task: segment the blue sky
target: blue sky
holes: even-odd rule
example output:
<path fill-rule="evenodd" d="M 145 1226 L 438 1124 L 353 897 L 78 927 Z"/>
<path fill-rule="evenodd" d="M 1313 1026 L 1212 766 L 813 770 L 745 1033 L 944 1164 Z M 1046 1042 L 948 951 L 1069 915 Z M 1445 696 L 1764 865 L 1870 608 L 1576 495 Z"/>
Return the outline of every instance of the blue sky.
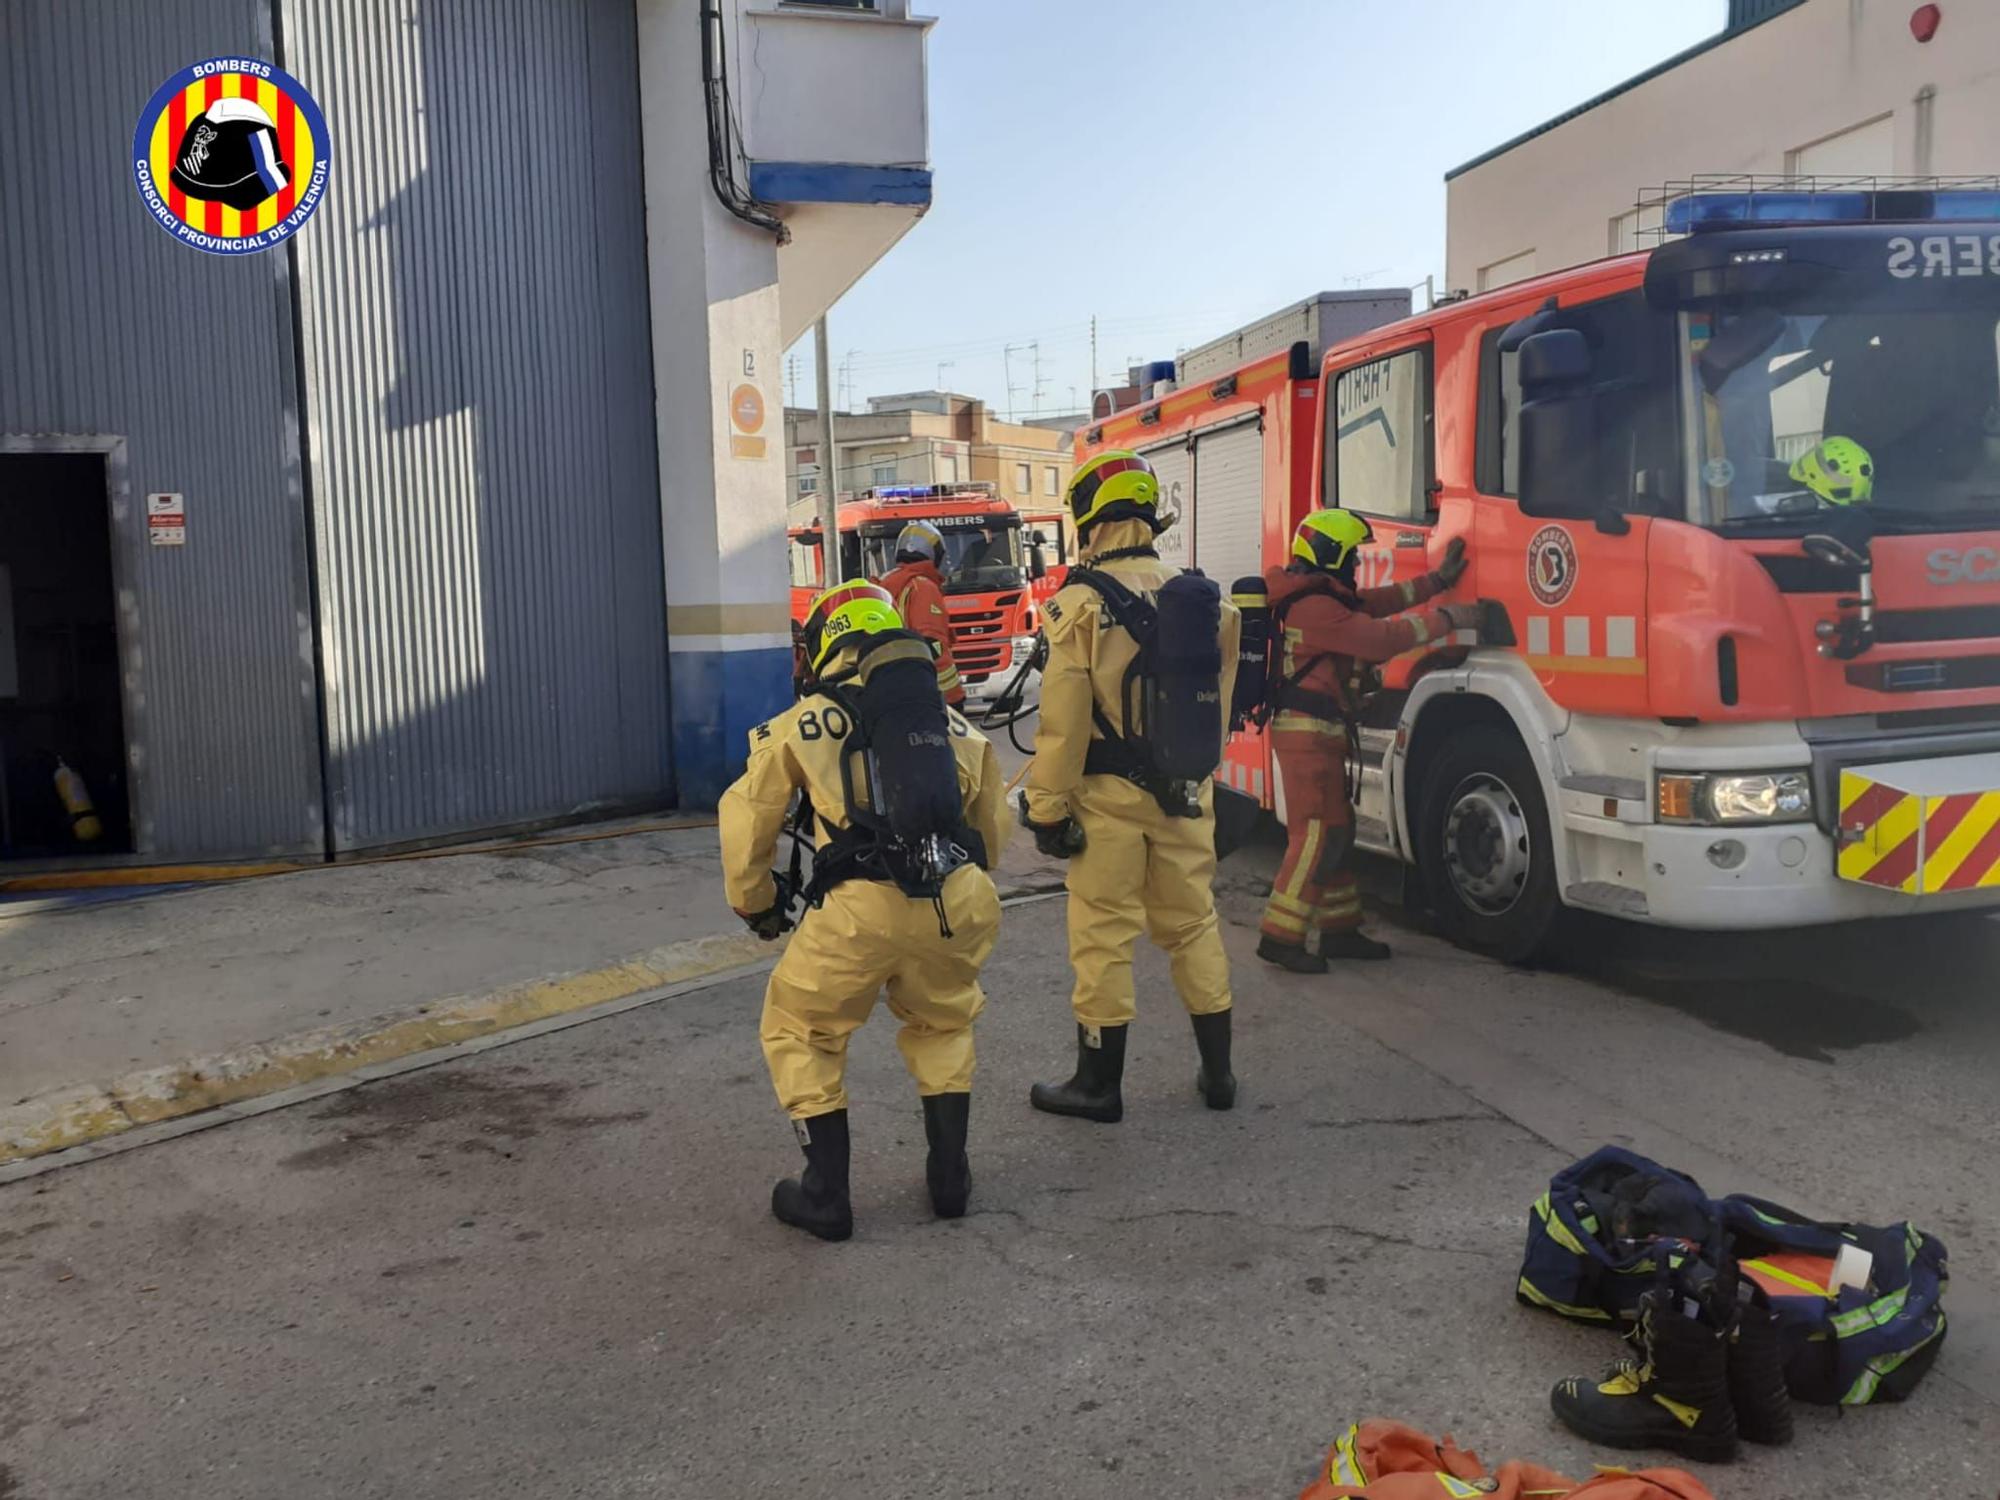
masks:
<path fill-rule="evenodd" d="M 1006 409 L 1009 363 L 1020 416 L 1033 408 L 1031 341 L 1040 343 L 1041 414 L 1073 409 L 1091 386 L 1089 319 L 1099 318 L 1098 383 L 1109 384 L 1131 357 L 1163 358 L 1324 288 L 1414 284 L 1444 272 L 1444 171 L 1722 29 L 1726 0 L 915 0 L 914 10 L 939 16 L 930 38 L 931 151 L 936 193 L 932 210 L 828 315 L 840 402 L 861 409 L 866 396 L 927 387 L 942 383 Z M 793 400 L 813 401 L 811 334 L 792 349 Z"/>

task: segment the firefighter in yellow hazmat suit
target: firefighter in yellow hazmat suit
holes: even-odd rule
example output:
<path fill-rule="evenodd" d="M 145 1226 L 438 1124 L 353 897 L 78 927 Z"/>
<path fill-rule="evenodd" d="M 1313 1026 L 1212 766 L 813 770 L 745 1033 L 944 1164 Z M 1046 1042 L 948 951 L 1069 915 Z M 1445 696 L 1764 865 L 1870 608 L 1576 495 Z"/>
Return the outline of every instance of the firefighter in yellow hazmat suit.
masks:
<path fill-rule="evenodd" d="M 767 986 L 759 1033 L 780 1104 L 794 1122 L 807 1168 L 773 1189 L 773 1214 L 826 1240 L 846 1239 L 853 1228 L 848 1186 L 849 1137 L 844 1074 L 847 1043 L 886 986 L 888 1007 L 903 1025 L 897 1043 L 921 1095 L 928 1145 L 926 1180 L 939 1217 L 963 1215 L 971 1184 L 966 1142 L 974 1061 L 972 1023 L 985 1002 L 977 977 L 996 940 L 1000 903 L 987 869 L 997 860 L 1007 835 L 1002 778 L 991 744 L 937 697 L 933 658 L 925 642 L 905 630 L 880 586 L 856 580 L 820 596 L 803 632 L 811 679 L 797 705 L 751 731 L 749 766 L 719 804 L 721 851 L 728 900 L 760 936 L 775 938 L 788 928 L 792 891 L 781 891 L 771 867 L 795 794 L 804 794 L 816 853 L 811 893 L 824 903 L 807 909 Z M 906 662 L 922 664 L 913 680 L 949 748 L 927 735 L 952 785 L 932 788 L 961 820 L 943 845 L 956 865 L 924 894 L 905 894 L 922 884 L 909 852 L 873 815 L 899 771 L 888 748 L 863 750 L 863 718 L 869 695 Z M 858 800 L 868 804 L 858 814 L 843 779 L 843 759 Z M 879 796 L 868 784 L 878 767 L 884 787 Z"/>
<path fill-rule="evenodd" d="M 1196 1082 L 1210 1108 L 1227 1109 L 1234 1103 L 1235 1083 L 1230 1062 L 1230 980 L 1211 890 L 1216 864 L 1212 783 L 1205 779 L 1176 807 L 1137 777 L 1110 768 L 1112 744 L 1126 733 L 1127 676 L 1140 652 L 1136 637 L 1115 622 L 1097 589 L 1071 583 L 1044 606 L 1048 659 L 1042 682 L 1040 717 L 1023 818 L 1043 853 L 1068 858 L 1068 919 L 1079 1051 L 1075 1075 L 1065 1084 L 1035 1084 L 1030 1101 L 1038 1110 L 1110 1123 L 1122 1118 L 1121 1086 L 1128 1027 L 1136 1012 L 1132 952 L 1142 930 L 1169 955 L 1174 984 L 1193 1021 L 1201 1066 Z M 1081 564 L 1150 599 L 1180 571 L 1160 560 L 1152 545 L 1160 529 L 1158 479 L 1142 457 L 1114 449 L 1087 462 L 1073 478 L 1067 498 L 1080 540 Z M 1220 698 L 1215 708 L 1225 738 L 1241 618 L 1225 601 L 1220 607 Z"/>

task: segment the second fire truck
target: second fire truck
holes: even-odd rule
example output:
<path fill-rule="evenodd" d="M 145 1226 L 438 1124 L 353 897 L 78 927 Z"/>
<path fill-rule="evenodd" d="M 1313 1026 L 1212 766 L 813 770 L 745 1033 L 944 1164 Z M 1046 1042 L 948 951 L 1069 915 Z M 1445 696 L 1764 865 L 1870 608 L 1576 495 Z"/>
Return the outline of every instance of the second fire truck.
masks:
<path fill-rule="evenodd" d="M 1314 505 L 1353 509 L 1373 526 L 1358 580 L 1364 587 L 1420 576 L 1463 536 L 1472 566 L 1455 597 L 1495 600 L 1492 628 L 1398 658 L 1360 704 L 1358 842 L 1415 866 L 1442 927 L 1463 944 L 1512 959 L 1531 957 L 1569 909 L 1690 928 L 1764 928 L 2000 905 L 2000 194 L 1904 189 L 1807 194 L 1752 186 L 1665 200 L 1663 244 L 1439 306 L 1344 342 L 1180 391 L 1079 433 L 1078 460 L 1109 446 L 1150 453 L 1168 493 L 1190 486 L 1162 550 L 1228 584 L 1285 556 L 1292 527 Z M 1222 782 L 1283 815 L 1286 798 L 1260 735 L 1234 742 Z M 1255 435 L 1228 464 L 1229 432 Z"/>

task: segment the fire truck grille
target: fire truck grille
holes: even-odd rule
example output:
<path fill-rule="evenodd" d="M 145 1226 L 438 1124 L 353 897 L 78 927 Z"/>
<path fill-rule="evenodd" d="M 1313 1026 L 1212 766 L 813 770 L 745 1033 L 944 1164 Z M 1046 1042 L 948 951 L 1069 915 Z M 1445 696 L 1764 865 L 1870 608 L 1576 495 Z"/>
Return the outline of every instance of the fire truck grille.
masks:
<path fill-rule="evenodd" d="M 1011 642 L 1005 631 L 1005 615 L 998 608 L 957 611 L 952 612 L 954 656 L 962 677 L 976 683 L 1007 667 L 1011 654 Z"/>
<path fill-rule="evenodd" d="M 2000 636 L 2000 606 L 1961 606 L 1941 609 L 1879 612 L 1876 617 L 1876 639 L 1886 643 L 1910 643 L 1995 638 Z"/>

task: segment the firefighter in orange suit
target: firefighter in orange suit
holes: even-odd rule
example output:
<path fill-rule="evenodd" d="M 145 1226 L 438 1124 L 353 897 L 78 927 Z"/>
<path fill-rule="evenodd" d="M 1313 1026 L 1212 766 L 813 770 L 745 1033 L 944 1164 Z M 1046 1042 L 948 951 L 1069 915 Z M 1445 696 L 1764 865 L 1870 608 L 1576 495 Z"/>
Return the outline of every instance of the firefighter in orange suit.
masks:
<path fill-rule="evenodd" d="M 1415 608 L 1455 585 L 1466 568 L 1463 538 L 1452 539 L 1440 568 L 1421 579 L 1364 591 L 1353 586 L 1358 550 L 1372 535 L 1367 522 L 1349 511 L 1325 510 L 1309 513 L 1296 529 L 1290 566 L 1270 569 L 1266 577 L 1274 634 L 1282 637 L 1281 671 L 1272 689 L 1271 738 L 1284 794 L 1289 844 L 1261 923 L 1258 957 L 1293 972 L 1326 972 L 1329 959 L 1386 960 L 1389 947 L 1362 934 L 1360 894 L 1347 861 L 1353 842 L 1353 815 L 1347 778 L 1353 712 L 1350 684 L 1358 663 L 1378 663 L 1477 623 L 1477 606 L 1462 603 L 1434 609 Z M 1317 930 L 1319 952 L 1306 945 Z"/>
<path fill-rule="evenodd" d="M 848 1110 L 844 1079 L 848 1043 L 885 990 L 889 1010 L 902 1023 L 897 1045 L 918 1087 L 929 1148 L 925 1177 L 939 1217 L 963 1215 L 971 1185 L 966 1146 L 974 1055 L 972 1026 L 984 1003 L 978 975 L 996 940 L 1001 909 L 988 869 L 998 861 L 1007 836 L 1003 780 L 993 746 L 954 711 L 940 705 L 949 746 L 944 794 L 963 816 L 953 855 L 964 855 L 933 896 L 907 894 L 898 881 L 899 849 L 857 820 L 847 792 L 879 766 L 886 782 L 894 776 L 890 754 L 871 749 L 864 776 L 843 775 L 843 764 L 856 759 L 856 693 L 865 701 L 870 673 L 930 660 L 927 646 L 904 631 L 880 586 L 854 579 L 820 595 L 803 629 L 810 679 L 799 703 L 751 732 L 747 769 L 721 800 L 718 816 L 725 892 L 732 906 L 761 938 L 776 939 L 789 929 L 791 892 L 781 892 L 771 867 L 796 794 L 805 794 L 816 851 L 809 905 L 768 983 L 759 1033 L 779 1102 L 793 1122 L 807 1164 L 801 1176 L 778 1182 L 771 1201 L 775 1217 L 826 1240 L 845 1240 L 851 1232 Z M 927 671 L 914 680 L 931 693 Z"/>
<path fill-rule="evenodd" d="M 895 545 L 895 567 L 880 580 L 906 627 L 929 642 L 936 657 L 939 690 L 949 706 L 962 710 L 967 695 L 955 665 L 951 622 L 945 600 L 942 571 L 947 555 L 942 533 L 928 522 L 914 521 L 902 528 Z"/>
<path fill-rule="evenodd" d="M 1216 865 L 1212 782 L 1204 781 L 1179 812 L 1168 812 L 1154 792 L 1127 776 L 1095 769 L 1107 739 L 1128 733 L 1125 704 L 1128 671 L 1140 654 L 1137 640 L 1112 620 L 1092 587 L 1072 582 L 1043 608 L 1049 653 L 1023 819 L 1042 853 L 1068 859 L 1068 923 L 1079 1053 L 1074 1077 L 1064 1083 L 1035 1083 L 1030 1103 L 1046 1112 L 1111 1123 L 1122 1118 L 1122 1077 L 1129 1024 L 1136 1015 L 1133 950 L 1142 931 L 1167 953 L 1175 987 L 1192 1021 L 1201 1061 L 1196 1084 L 1211 1109 L 1232 1108 L 1236 1087 L 1230 1063 L 1232 994 L 1212 889 Z M 1096 456 L 1073 477 L 1067 496 L 1085 567 L 1109 574 L 1130 591 L 1151 595 L 1180 572 L 1157 555 L 1159 483 L 1144 458 L 1113 449 Z M 1221 685 L 1218 711 L 1226 720 L 1237 659 L 1240 615 L 1225 601 L 1220 614 Z"/>

